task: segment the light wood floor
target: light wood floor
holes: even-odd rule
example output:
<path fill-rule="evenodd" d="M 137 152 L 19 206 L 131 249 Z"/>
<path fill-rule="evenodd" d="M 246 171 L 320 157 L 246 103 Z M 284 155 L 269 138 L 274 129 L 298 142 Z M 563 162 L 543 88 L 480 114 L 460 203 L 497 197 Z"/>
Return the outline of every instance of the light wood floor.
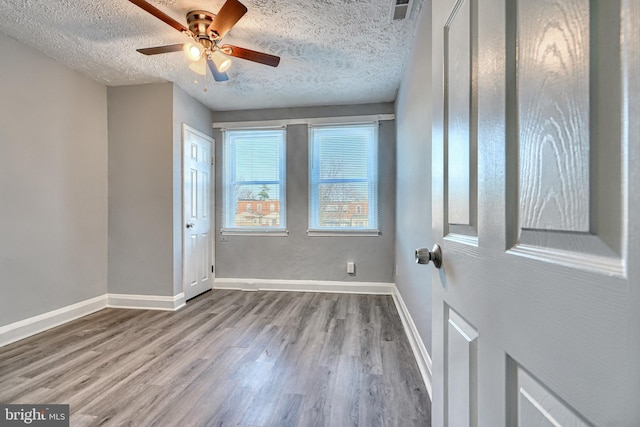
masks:
<path fill-rule="evenodd" d="M 70 403 L 72 426 L 308 426 L 344 427 L 349 426 L 430 426 L 430 403 L 391 296 L 275 292 L 249 292 L 214 290 L 194 299 L 178 312 L 106 309 L 0 349 L 0 403 Z"/>

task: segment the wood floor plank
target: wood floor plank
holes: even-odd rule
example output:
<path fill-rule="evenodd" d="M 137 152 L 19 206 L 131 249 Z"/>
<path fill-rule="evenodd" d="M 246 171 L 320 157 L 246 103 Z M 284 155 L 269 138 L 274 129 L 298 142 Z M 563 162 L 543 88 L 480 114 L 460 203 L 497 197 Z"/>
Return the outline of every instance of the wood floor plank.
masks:
<path fill-rule="evenodd" d="M 329 422 L 331 409 L 331 397 L 330 393 L 333 388 L 335 380 L 336 371 L 334 367 L 330 367 L 320 366 L 314 373 L 314 385 L 312 389 L 307 390 L 300 420 L 299 426 L 317 427 L 330 426 Z"/>
<path fill-rule="evenodd" d="M 346 326 L 348 320 L 338 319 L 333 319 L 332 324 L 327 334 L 327 339 L 321 353 L 319 363 L 325 366 L 337 366 L 338 362 L 345 340 L 348 340 Z"/>
<path fill-rule="evenodd" d="M 361 376 L 358 411 L 359 409 L 359 419 L 360 425 L 371 427 L 380 427 L 385 425 L 384 414 L 386 412 L 384 395 L 383 380 L 382 375 L 372 374 Z"/>
<path fill-rule="evenodd" d="M 244 387 L 239 387 L 234 384 L 229 388 L 231 388 L 222 399 L 221 404 L 213 410 L 209 410 L 209 418 L 203 417 L 201 418 L 206 421 L 197 425 L 202 426 L 213 426 L 217 427 L 226 426 L 238 426 L 243 415 L 247 410 L 251 402 L 253 395 L 252 390 Z"/>
<path fill-rule="evenodd" d="M 292 394 L 305 394 L 317 387 L 318 383 L 318 377 L 322 380 L 321 376 L 325 369 L 319 362 L 322 350 L 326 344 L 327 338 L 327 333 L 323 332 L 319 332 L 304 342 L 287 347 L 286 351 L 290 352 L 291 355 L 288 360 L 293 360 L 291 369 L 289 370 L 290 378 L 286 385 L 286 392 Z"/>
<path fill-rule="evenodd" d="M 382 359 L 380 342 L 381 342 L 382 321 L 380 317 L 376 315 L 377 321 L 361 326 L 360 331 L 361 346 L 360 349 L 360 355 L 362 363 L 366 366 L 368 372 L 375 374 L 382 374 Z"/>
<path fill-rule="evenodd" d="M 35 375 L 22 377 L 22 382 L 10 389 L 4 389 L 0 390 L 0 402 L 6 401 L 7 398 L 23 400 L 24 395 L 28 393 L 35 388 L 44 387 L 52 390 L 62 382 L 68 383 L 68 378 L 69 370 L 72 369 L 77 373 L 79 368 L 94 363 L 98 357 L 102 356 L 100 353 L 89 351 L 79 355 L 76 355 L 58 363 L 53 362 L 45 365 L 45 369 L 39 375 Z"/>
<path fill-rule="evenodd" d="M 272 426 L 291 427 L 297 426 L 300 420 L 300 414 L 302 409 L 302 405 L 304 400 L 304 396 L 299 394 L 284 394 L 278 402 L 268 425 Z"/>
<path fill-rule="evenodd" d="M 247 427 L 430 426 L 430 402 L 391 296 L 278 292 L 246 292 L 227 290 L 214 290 L 189 301 L 185 308 L 177 312 L 106 309 L 13 344 L 0 348 L 0 401 L 4 403 L 70 403 L 71 426 L 243 426 Z"/>
<path fill-rule="evenodd" d="M 193 382 L 211 366 L 212 361 L 203 359 L 196 359 L 191 361 L 189 366 L 176 374 L 172 381 L 165 386 L 157 386 L 149 384 L 144 393 L 133 396 L 129 393 L 124 393 L 131 398 L 125 409 L 118 413 L 108 424 L 114 426 L 122 426 L 126 425 L 138 427 L 147 426 L 154 426 L 154 422 L 162 417 L 162 414 L 169 410 L 177 402 L 182 402 L 179 397 L 186 387 Z"/>
<path fill-rule="evenodd" d="M 329 393 L 331 406 L 329 425 L 341 426 L 346 427 L 352 426 L 357 427 L 359 424 L 359 412 L 360 378 L 362 371 L 362 366 L 360 363 L 359 358 L 348 355 L 342 355 L 339 357 L 335 380 Z"/>
<path fill-rule="evenodd" d="M 202 408 L 215 403 L 218 396 L 214 394 L 216 391 L 228 393 L 230 388 L 223 386 L 226 374 L 234 371 L 242 357 L 243 353 L 247 351 L 247 349 L 235 347 L 229 347 L 221 356 L 219 360 L 211 362 L 205 371 L 194 380 L 189 383 L 185 384 L 184 388 L 179 394 L 175 396 L 175 401 L 180 402 L 184 402 L 187 404 L 170 406 L 166 405 L 164 409 L 153 418 L 149 425 L 157 425 L 180 426 L 187 416 L 197 417 Z"/>

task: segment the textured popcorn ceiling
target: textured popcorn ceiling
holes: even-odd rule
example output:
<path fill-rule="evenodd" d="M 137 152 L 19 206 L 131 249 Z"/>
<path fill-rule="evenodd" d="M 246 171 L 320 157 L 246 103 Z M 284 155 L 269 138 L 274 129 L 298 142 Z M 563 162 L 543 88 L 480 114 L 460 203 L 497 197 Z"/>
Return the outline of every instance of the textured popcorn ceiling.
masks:
<path fill-rule="evenodd" d="M 214 110 L 225 110 L 347 104 L 393 101 L 403 73 L 422 0 L 415 0 L 411 16 L 402 21 L 390 21 L 391 0 L 242 0 L 249 11 L 223 40 L 227 43 L 281 56 L 280 67 L 274 68 L 235 58 L 229 72 L 230 82 L 214 83 L 208 74 L 205 93 L 203 79 L 188 68 L 189 62 L 181 52 L 152 56 L 140 55 L 135 49 L 185 42 L 188 38 L 126 0 L 0 0 L 0 32 L 40 50 L 49 56 L 108 86 L 171 81 Z M 217 13 L 225 0 L 150 0 L 152 4 L 185 25 L 187 11 L 201 9 Z"/>

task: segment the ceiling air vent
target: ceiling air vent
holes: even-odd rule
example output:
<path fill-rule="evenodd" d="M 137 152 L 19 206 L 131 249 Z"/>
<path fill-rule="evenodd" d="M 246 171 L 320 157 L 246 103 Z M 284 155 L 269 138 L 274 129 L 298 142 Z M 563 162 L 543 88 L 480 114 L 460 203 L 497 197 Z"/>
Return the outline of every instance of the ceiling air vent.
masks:
<path fill-rule="evenodd" d="M 413 0 L 393 0 L 391 12 L 391 17 L 392 21 L 406 19 L 410 14 Z"/>

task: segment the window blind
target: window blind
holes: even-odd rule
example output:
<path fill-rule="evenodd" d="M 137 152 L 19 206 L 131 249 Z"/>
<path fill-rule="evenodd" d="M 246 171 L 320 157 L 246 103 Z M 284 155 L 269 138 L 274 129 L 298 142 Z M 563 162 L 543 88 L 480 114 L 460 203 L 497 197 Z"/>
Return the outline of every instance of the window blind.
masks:
<path fill-rule="evenodd" d="M 265 130 L 253 129 L 251 130 L 230 130 L 224 131 L 223 153 L 224 157 L 223 170 L 223 231 L 271 232 L 276 231 L 284 231 L 286 227 L 285 175 L 286 171 L 285 144 L 285 129 L 271 129 Z"/>
<path fill-rule="evenodd" d="M 309 230 L 345 232 L 378 230 L 378 166 L 377 162 L 378 142 L 378 122 L 366 124 L 321 126 L 310 127 L 310 160 Z"/>

